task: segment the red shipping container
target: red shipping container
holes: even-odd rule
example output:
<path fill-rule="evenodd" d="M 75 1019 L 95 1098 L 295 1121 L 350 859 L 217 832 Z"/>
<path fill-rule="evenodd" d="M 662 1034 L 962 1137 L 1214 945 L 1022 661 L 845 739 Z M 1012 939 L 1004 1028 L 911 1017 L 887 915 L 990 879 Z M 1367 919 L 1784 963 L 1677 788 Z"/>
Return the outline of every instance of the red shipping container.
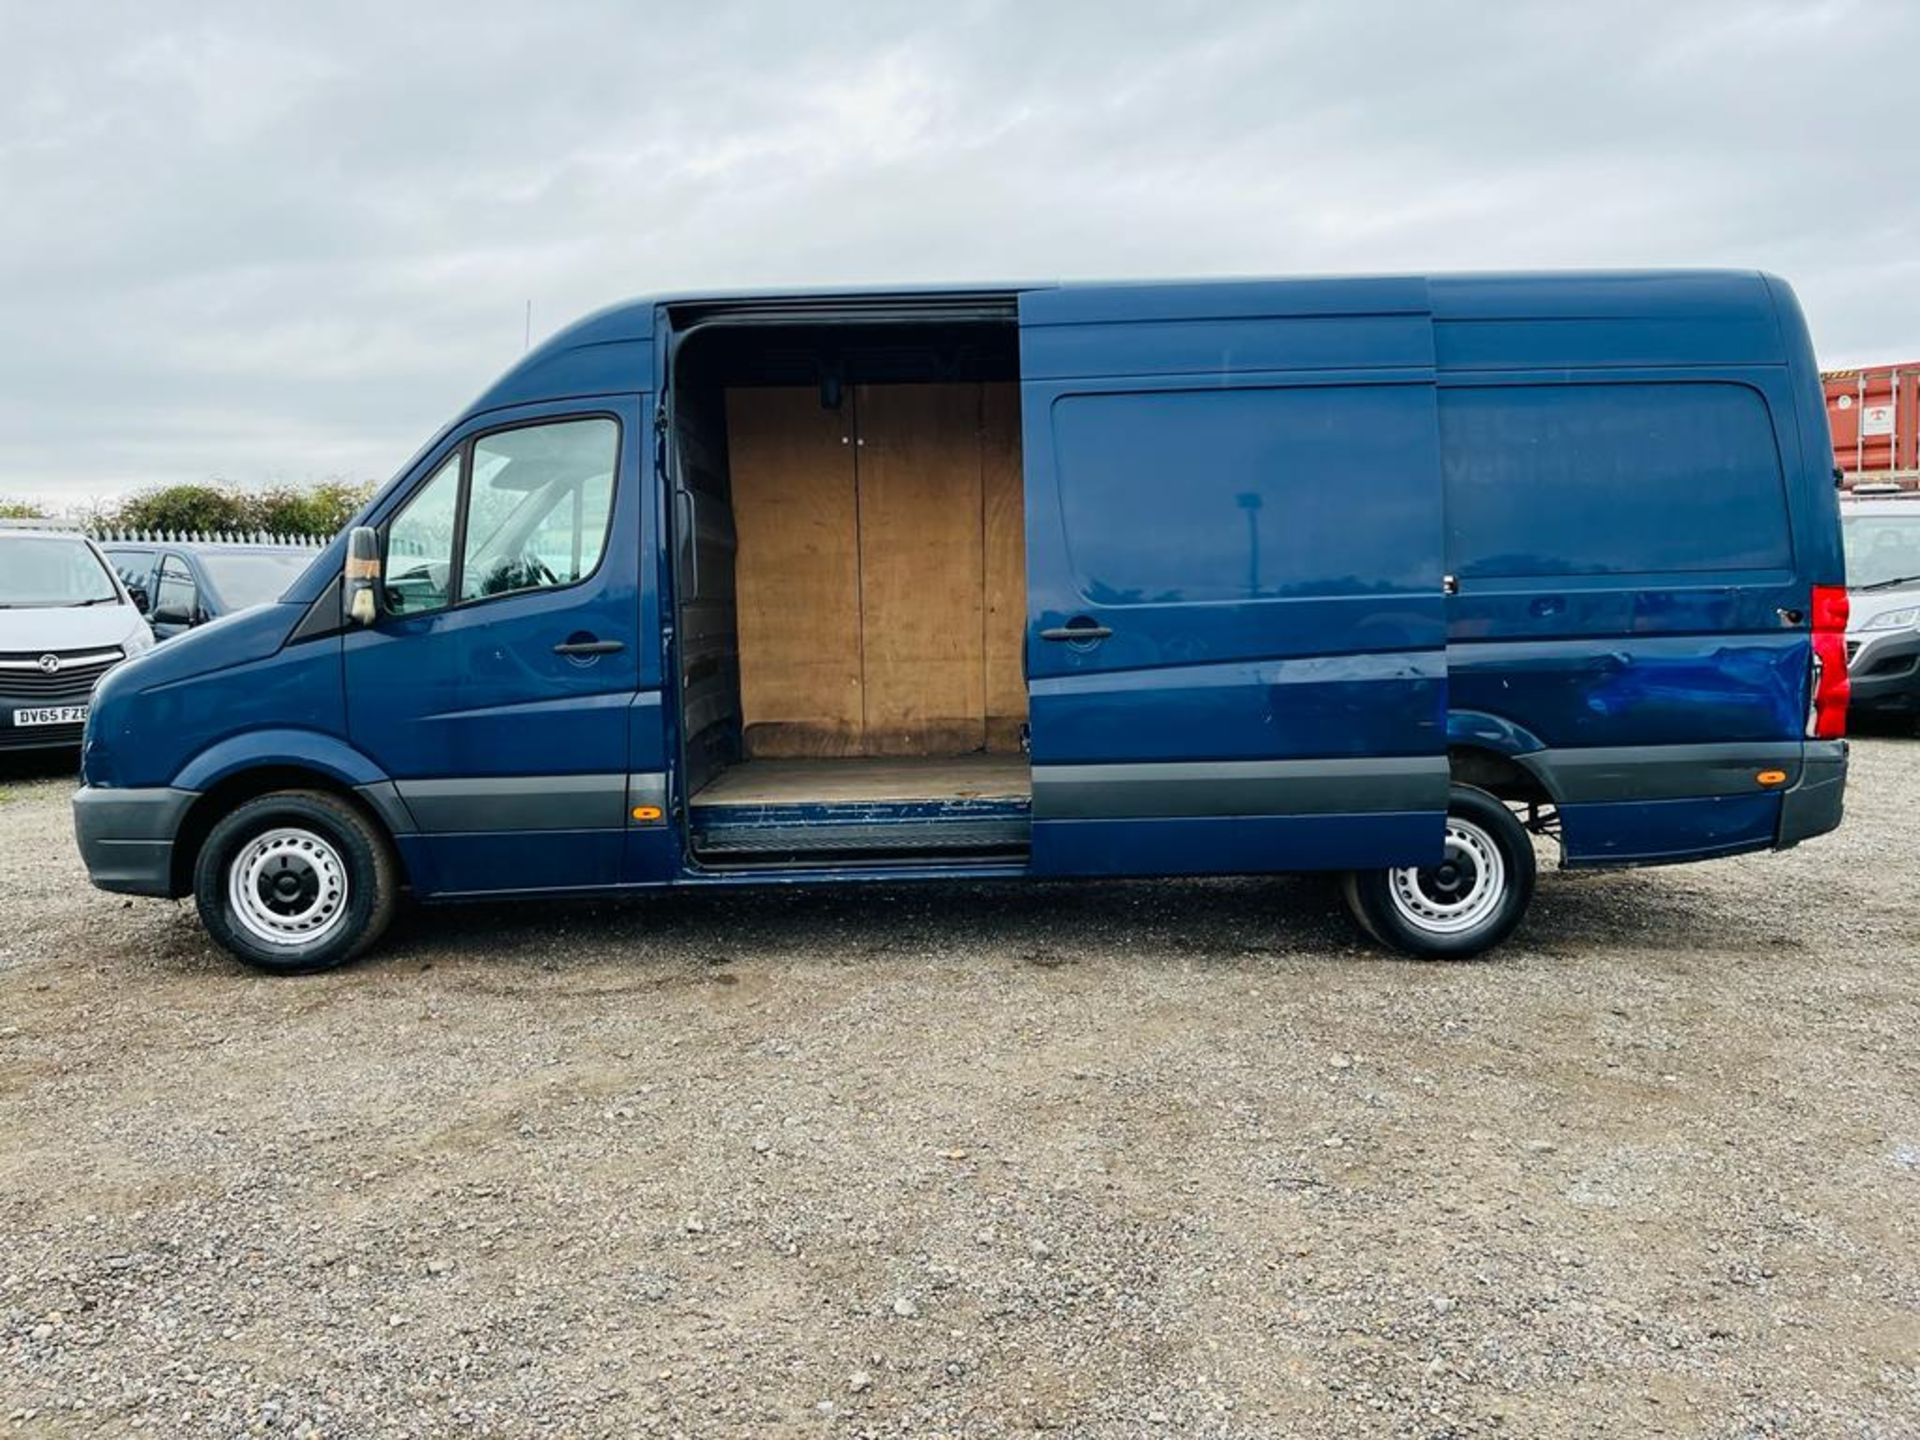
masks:
<path fill-rule="evenodd" d="M 1912 478 L 1920 470 L 1920 362 L 1822 372 L 1836 466 L 1845 472 L 1849 483 L 1905 473 Z"/>

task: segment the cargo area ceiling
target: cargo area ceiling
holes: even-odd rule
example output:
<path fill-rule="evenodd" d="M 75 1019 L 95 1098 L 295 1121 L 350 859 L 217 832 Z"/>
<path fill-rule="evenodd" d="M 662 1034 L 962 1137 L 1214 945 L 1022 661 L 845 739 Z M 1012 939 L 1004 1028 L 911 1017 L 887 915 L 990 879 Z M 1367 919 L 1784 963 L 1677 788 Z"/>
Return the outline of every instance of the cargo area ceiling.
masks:
<path fill-rule="evenodd" d="M 775 326 L 728 322 L 708 325 L 681 338 L 675 361 L 675 383 L 684 390 L 704 387 L 826 385 L 830 404 L 834 385 L 902 383 L 1016 381 L 1019 374 L 1018 331 L 1011 323 L 956 322 Z"/>

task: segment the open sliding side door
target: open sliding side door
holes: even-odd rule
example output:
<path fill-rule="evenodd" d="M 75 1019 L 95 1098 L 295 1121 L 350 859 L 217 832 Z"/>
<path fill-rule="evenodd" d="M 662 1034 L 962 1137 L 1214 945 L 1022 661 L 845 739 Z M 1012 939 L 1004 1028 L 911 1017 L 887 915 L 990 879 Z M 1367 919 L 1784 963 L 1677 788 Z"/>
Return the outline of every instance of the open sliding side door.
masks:
<path fill-rule="evenodd" d="M 1053 874 L 1242 873 L 1436 863 L 1441 857 L 1448 784 L 1442 498 L 1432 324 L 1422 279 L 1091 286 L 1027 292 L 1020 304 L 1029 609 L 1027 639 L 1033 786 L 1032 871 Z"/>

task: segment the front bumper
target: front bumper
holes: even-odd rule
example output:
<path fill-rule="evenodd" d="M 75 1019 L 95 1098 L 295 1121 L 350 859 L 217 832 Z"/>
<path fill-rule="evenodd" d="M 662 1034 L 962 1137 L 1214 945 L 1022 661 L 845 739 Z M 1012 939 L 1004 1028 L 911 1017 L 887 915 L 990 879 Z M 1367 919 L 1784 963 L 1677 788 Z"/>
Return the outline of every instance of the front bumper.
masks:
<path fill-rule="evenodd" d="M 117 789 L 82 787 L 72 798 L 77 843 L 94 886 L 117 893 L 165 897 L 175 895 L 172 874 L 173 847 L 181 823 L 198 794 L 173 788 Z"/>
<path fill-rule="evenodd" d="M 1841 823 L 1849 749 L 1846 740 L 1806 740 L 1800 774 L 1793 786 L 1782 794 L 1776 848 L 1788 849 L 1806 839 L 1833 831 Z"/>
<path fill-rule="evenodd" d="M 1850 649 L 1857 643 L 1849 662 L 1850 708 L 1861 713 L 1912 713 L 1920 710 L 1920 630 L 1909 628 L 1895 631 L 1863 632 L 1847 637 Z"/>
<path fill-rule="evenodd" d="M 8 725 L 0 726 L 0 753 L 20 753 L 45 750 L 72 750 L 81 746 L 84 724 L 49 726 L 19 727 Z"/>

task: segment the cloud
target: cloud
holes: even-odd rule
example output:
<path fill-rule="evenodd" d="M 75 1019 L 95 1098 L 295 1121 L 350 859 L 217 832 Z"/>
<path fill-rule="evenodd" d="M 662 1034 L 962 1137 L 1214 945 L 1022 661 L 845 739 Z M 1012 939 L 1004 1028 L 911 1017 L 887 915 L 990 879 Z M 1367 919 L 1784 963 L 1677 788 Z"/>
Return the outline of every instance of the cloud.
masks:
<path fill-rule="evenodd" d="M 1795 282 L 1830 363 L 1901 359 L 1920 349 L 1920 162 L 1891 65 L 1920 39 L 1920 13 L 1864 4 L 1231 3 L 703 5 L 441 3 L 276 7 L 155 0 L 118 7 L 7 6 L 0 21 L 0 491 L 66 501 L 187 478 L 383 477 L 518 353 L 529 299 L 536 336 L 610 300 L 655 289 L 780 283 L 1659 264 L 1759 264 Z"/>

